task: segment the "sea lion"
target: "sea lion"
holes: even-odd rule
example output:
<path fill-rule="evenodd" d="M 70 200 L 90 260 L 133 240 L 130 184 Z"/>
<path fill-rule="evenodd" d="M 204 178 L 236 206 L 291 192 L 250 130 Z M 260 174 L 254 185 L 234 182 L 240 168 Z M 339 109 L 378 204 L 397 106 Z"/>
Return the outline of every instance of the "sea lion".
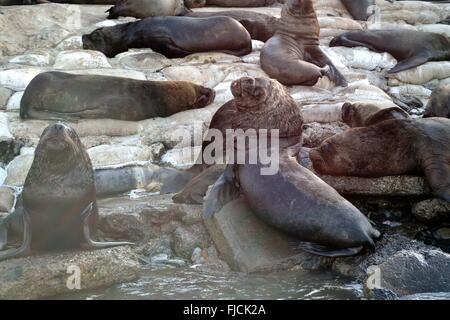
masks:
<path fill-rule="evenodd" d="M 441 61 L 450 60 L 450 39 L 443 35 L 428 32 L 408 30 L 359 30 L 344 33 L 332 39 L 330 43 L 330 47 L 340 46 L 353 47 L 362 46 L 376 52 L 387 52 L 394 56 L 398 61 L 397 65 L 392 68 L 388 73 L 394 73 L 410 69 L 418 66 L 430 61 Z"/>
<path fill-rule="evenodd" d="M 331 61 L 319 47 L 319 37 L 320 29 L 316 14 L 314 9 L 312 0 L 288 0 L 283 7 L 280 20 L 275 35 L 266 42 L 261 52 L 261 67 L 269 76 L 276 79 L 286 85 L 307 85 L 311 86 L 317 83 L 320 78 L 325 75 L 329 77 L 331 81 L 341 86 L 346 86 L 347 82 Z"/>
<path fill-rule="evenodd" d="M 209 6 L 230 7 L 261 7 L 270 6 L 275 4 L 279 2 L 283 2 L 285 0 L 206 0 L 206 5 Z"/>
<path fill-rule="evenodd" d="M 94 173 L 90 159 L 76 132 L 72 128 L 60 123 L 45 128 L 35 152 L 35 157 L 26 179 L 22 194 L 23 207 L 19 208 L 15 212 L 0 223 L 0 251 L 7 243 L 7 232 L 12 229 L 17 221 L 21 222 L 22 228 L 18 228 L 23 235 L 22 245 L 17 249 L 10 249 L 0 253 L 0 260 L 24 256 L 29 254 L 32 249 L 41 251 L 71 249 L 83 246 L 90 248 L 101 248 L 131 244 L 126 242 L 96 242 L 91 239 L 91 234 L 96 231 L 96 223 L 98 219 Z"/>
<path fill-rule="evenodd" d="M 438 87 L 434 90 L 426 107 L 424 115 L 425 118 L 430 117 L 439 117 L 450 118 L 450 84 L 446 84 L 448 85 L 443 85 Z"/>
<path fill-rule="evenodd" d="M 187 8 L 197 8 L 204 7 L 206 4 L 206 0 L 184 0 L 184 3 Z"/>
<path fill-rule="evenodd" d="M 249 54 L 252 50 L 251 37 L 244 27 L 233 18 L 221 17 L 198 18 L 186 17 L 161 17 L 147 18 L 140 21 L 117 25 L 118 26 L 100 28 L 87 35 L 82 36 L 83 48 L 101 51 L 108 57 L 112 57 L 131 48 L 150 48 L 170 58 L 184 57 L 192 53 L 217 51 L 238 56 Z"/>
<path fill-rule="evenodd" d="M 113 7 L 105 12 L 109 13 L 108 19 L 116 19 L 121 16 L 126 16 L 138 18 L 142 18 L 160 16 L 181 16 L 186 14 L 190 11 L 186 9 L 183 0 L 157 0 L 159 1 L 151 0 L 119 0 Z"/>
<path fill-rule="evenodd" d="M 369 16 L 369 7 L 374 5 L 375 4 L 375 0 L 341 0 L 344 6 L 354 19 L 362 21 L 367 21 L 367 20 Z"/>
<path fill-rule="evenodd" d="M 132 121 L 137 121 L 157 117 L 167 117 L 179 112 L 204 107 L 212 103 L 215 97 L 215 93 L 213 89 L 206 88 L 187 81 L 146 81 L 115 77 L 92 75 L 77 75 L 59 72 L 46 72 L 40 74 L 33 79 L 27 87 L 21 100 L 20 115 L 22 119 L 55 119 L 84 118 L 94 119 L 103 118 Z"/>
<path fill-rule="evenodd" d="M 281 85 L 274 80 L 243 78 L 232 83 L 232 91 L 235 98 L 217 112 L 211 126 L 223 131 L 224 127 L 238 129 L 278 128 L 280 133 L 280 144 L 281 156 L 271 159 L 278 163 L 278 171 L 271 175 L 261 175 L 262 164 L 229 164 L 223 174 L 213 186 L 205 204 L 204 217 L 208 219 L 228 202 L 241 195 L 254 213 L 265 222 L 298 238 L 298 247 L 311 253 L 328 256 L 340 256 L 357 254 L 366 246 L 373 248 L 375 240 L 380 234 L 358 210 L 333 189 L 307 169 L 301 166 L 292 155 L 296 154 L 300 145 L 303 121 L 299 110 L 293 100 Z M 277 146 L 270 146 L 272 151 Z M 247 149 L 248 153 L 256 150 Z"/>
<path fill-rule="evenodd" d="M 314 168 L 318 173 L 341 176 L 374 177 L 421 173 L 425 175 L 425 179 L 430 187 L 434 195 L 450 202 L 450 120 L 443 118 L 428 118 L 426 119 L 399 119 L 383 121 L 377 124 L 367 127 L 350 129 L 325 140 L 320 146 L 311 150 L 310 157 Z"/>
<path fill-rule="evenodd" d="M 273 16 L 246 10 L 228 10 L 230 11 L 210 12 L 191 12 L 186 15 L 192 17 L 201 17 L 224 16 L 230 17 L 240 22 L 249 33 L 252 39 L 261 41 L 265 42 L 269 39 L 275 34 L 277 26 L 279 19 Z"/>
<path fill-rule="evenodd" d="M 363 127 L 372 125 L 378 123 L 382 121 L 393 119 L 401 119 L 410 118 L 409 114 L 405 111 L 398 107 L 382 108 L 377 105 L 369 103 L 350 103 L 346 102 L 342 107 L 342 117 L 343 121 L 351 127 Z"/>

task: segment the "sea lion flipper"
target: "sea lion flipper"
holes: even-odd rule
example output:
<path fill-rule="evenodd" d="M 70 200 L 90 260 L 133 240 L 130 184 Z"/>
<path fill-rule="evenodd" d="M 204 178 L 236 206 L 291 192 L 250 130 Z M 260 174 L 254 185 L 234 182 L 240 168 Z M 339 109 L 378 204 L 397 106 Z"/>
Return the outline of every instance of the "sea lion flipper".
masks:
<path fill-rule="evenodd" d="M 234 180 L 235 176 L 234 171 L 234 165 L 227 165 L 226 169 L 214 185 L 209 193 L 205 203 L 205 206 L 203 214 L 203 218 L 206 219 L 210 218 L 228 203 L 237 198 L 239 191 L 236 187 Z"/>
<path fill-rule="evenodd" d="M 3 250 L 7 243 L 8 227 L 6 222 L 4 221 L 3 220 L 0 224 L 0 251 Z"/>
<path fill-rule="evenodd" d="M 391 73 L 395 73 L 413 68 L 423 64 L 427 62 L 429 59 L 427 56 L 423 55 L 418 55 L 401 61 L 397 63 L 397 65 L 392 68 L 392 69 L 387 72 Z"/>
<path fill-rule="evenodd" d="M 308 242 L 296 242 L 291 244 L 292 247 L 297 250 L 301 250 L 315 255 L 330 257 L 336 257 L 351 256 L 359 254 L 363 250 L 363 246 L 352 248 L 337 249 L 328 247 L 314 243 Z"/>
<path fill-rule="evenodd" d="M 17 258 L 22 257 L 28 255 L 30 251 L 31 237 L 31 224 L 30 219 L 28 214 L 24 211 L 22 216 L 23 230 L 23 241 L 21 246 L 17 249 L 12 249 L 0 252 L 0 261 L 12 258 Z M 8 235 L 5 232 L 4 235 Z M 0 229 L 0 234 L 2 231 Z M 7 228 L 7 223 L 6 226 Z"/>

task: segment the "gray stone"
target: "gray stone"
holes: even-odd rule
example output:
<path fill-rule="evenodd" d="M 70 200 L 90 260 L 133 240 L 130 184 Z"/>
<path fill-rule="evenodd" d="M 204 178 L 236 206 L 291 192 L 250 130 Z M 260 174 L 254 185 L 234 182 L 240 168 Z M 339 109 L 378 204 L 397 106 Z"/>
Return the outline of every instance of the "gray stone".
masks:
<path fill-rule="evenodd" d="M 71 283 L 69 277 L 74 274 L 70 268 L 78 267 L 81 272 L 81 289 L 83 290 L 99 288 L 119 283 L 132 281 L 138 277 L 140 270 L 136 255 L 130 247 L 119 247 L 110 249 L 49 254 L 41 255 L 18 259 L 14 259 L 0 262 L 0 299 L 33 299 L 56 296 L 63 293 L 74 292 L 66 285 Z"/>
<path fill-rule="evenodd" d="M 12 90 L 5 88 L 0 86 L 0 110 L 3 109 L 5 109 L 7 103 L 10 97 L 12 96 L 13 92 Z"/>
<path fill-rule="evenodd" d="M 196 225 L 188 227 L 181 226 L 177 227 L 173 234 L 174 244 L 174 250 L 175 254 L 183 258 L 188 259 L 192 257 L 193 252 L 196 247 L 201 247 L 206 248 L 209 244 L 208 237 L 206 236 L 207 232 L 206 231 L 202 225 Z"/>
<path fill-rule="evenodd" d="M 444 200 L 438 199 L 429 199 L 414 204 L 412 207 L 412 214 L 419 220 L 425 222 L 437 222 L 446 220 L 450 220 L 450 203 Z"/>
<path fill-rule="evenodd" d="M 0 186 L 0 212 L 10 212 L 13 207 L 15 199 L 15 193 L 13 189 L 8 187 Z"/>

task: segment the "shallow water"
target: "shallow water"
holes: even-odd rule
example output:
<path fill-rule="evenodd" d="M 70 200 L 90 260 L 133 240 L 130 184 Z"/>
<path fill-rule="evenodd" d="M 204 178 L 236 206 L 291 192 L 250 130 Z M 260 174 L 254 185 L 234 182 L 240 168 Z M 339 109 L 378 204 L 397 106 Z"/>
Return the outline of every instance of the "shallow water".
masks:
<path fill-rule="evenodd" d="M 250 275 L 232 272 L 227 273 L 221 272 L 208 272 L 197 270 L 193 267 L 177 268 L 156 265 L 146 267 L 142 272 L 141 278 L 134 282 L 114 286 L 110 288 L 70 294 L 59 297 L 59 299 L 86 299 L 90 300 L 115 299 L 135 299 L 139 300 L 154 299 L 170 300 L 181 299 L 211 299 L 215 300 L 226 299 L 308 299 L 315 300 L 338 299 L 352 300 L 362 298 L 362 289 L 360 285 L 345 278 L 326 272 L 315 272 L 293 271 L 282 272 L 265 275 Z"/>

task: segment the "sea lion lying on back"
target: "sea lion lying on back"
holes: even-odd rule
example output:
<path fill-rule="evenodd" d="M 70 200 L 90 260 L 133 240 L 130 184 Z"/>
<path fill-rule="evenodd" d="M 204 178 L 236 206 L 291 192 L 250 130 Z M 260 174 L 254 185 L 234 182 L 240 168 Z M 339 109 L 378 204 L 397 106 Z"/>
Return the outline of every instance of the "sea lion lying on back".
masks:
<path fill-rule="evenodd" d="M 159 16 L 181 16 L 186 14 L 190 11 L 185 6 L 183 0 L 118 0 L 115 6 L 106 11 L 109 13 L 108 19 L 116 19 L 121 16 L 126 16 L 138 18 L 143 18 Z"/>
<path fill-rule="evenodd" d="M 131 121 L 138 121 L 156 117 L 167 117 L 176 113 L 188 110 L 205 107 L 214 101 L 215 93 L 213 89 L 206 88 L 187 81 L 146 81 L 115 77 L 92 75 L 77 75 L 59 72 L 46 72 L 35 77 L 27 87 L 21 100 L 20 115 L 22 119 L 62 119 L 79 118 L 100 119 L 104 118 Z"/>
<path fill-rule="evenodd" d="M 100 51 L 108 57 L 112 57 L 131 48 L 149 48 L 171 58 L 184 57 L 192 53 L 217 51 L 238 56 L 249 54 L 252 50 L 251 37 L 244 27 L 238 22 L 232 18 L 220 16 L 220 17 L 199 18 L 183 17 L 161 17 L 147 18 L 139 21 L 122 24 L 116 26 L 100 28 L 87 35 L 82 35 L 83 48 Z"/>
<path fill-rule="evenodd" d="M 434 90 L 426 107 L 424 115 L 425 118 L 430 117 L 439 117 L 450 118 L 450 84 L 444 85 L 438 87 Z"/>
<path fill-rule="evenodd" d="M 377 105 L 368 103 L 350 103 L 346 102 L 342 107 L 342 117 L 343 121 L 351 127 L 364 127 L 372 125 L 378 123 L 382 121 L 394 119 L 401 119 L 410 118 L 409 114 L 399 107 L 383 108 Z"/>
<path fill-rule="evenodd" d="M 450 60 L 450 39 L 443 35 L 427 32 L 408 30 L 359 30 L 344 33 L 332 39 L 330 43 L 330 47 L 340 46 L 353 47 L 362 46 L 376 52 L 388 52 L 398 60 L 397 65 L 392 68 L 389 72 L 394 73 L 416 67 L 430 61 L 443 61 Z"/>
<path fill-rule="evenodd" d="M 91 239 L 91 234 L 95 232 L 97 227 L 98 214 L 94 174 L 90 159 L 76 132 L 71 128 L 59 123 L 48 127 L 44 131 L 35 152 L 35 157 L 25 182 L 22 194 L 23 205 L 0 223 L 0 251 L 7 245 L 7 233 L 12 230 L 22 234 L 23 240 L 21 247 L 0 252 L 0 260 L 25 256 L 33 250 L 45 251 L 52 250 L 75 249 L 84 246 L 88 248 L 102 248 L 130 244 L 122 242 L 96 242 Z"/>
<path fill-rule="evenodd" d="M 399 119 L 383 121 L 371 126 L 351 129 L 327 139 L 317 148 L 311 149 L 310 156 L 314 169 L 319 173 L 340 176 L 375 177 L 420 173 L 424 174 L 426 180 L 434 195 L 450 202 L 450 120 L 443 118 L 428 118 L 426 119 Z"/>

